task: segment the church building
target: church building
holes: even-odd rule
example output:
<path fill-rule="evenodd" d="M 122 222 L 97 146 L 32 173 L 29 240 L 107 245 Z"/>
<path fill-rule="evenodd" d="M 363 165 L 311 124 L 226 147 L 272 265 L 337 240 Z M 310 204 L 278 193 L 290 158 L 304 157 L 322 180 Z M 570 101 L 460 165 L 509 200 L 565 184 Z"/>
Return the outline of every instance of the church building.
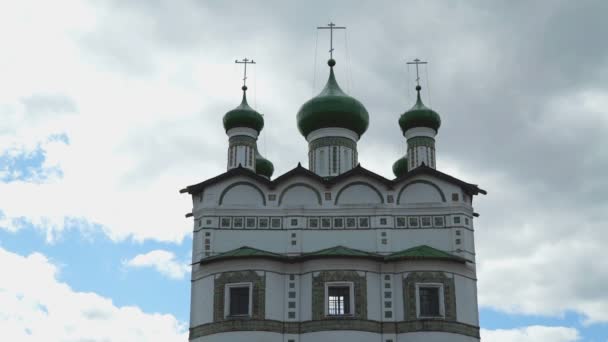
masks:
<path fill-rule="evenodd" d="M 436 169 L 437 152 L 435 142 L 441 123 L 439 114 L 423 104 L 418 84 L 416 102 L 396 120 L 395 129 L 400 129 L 407 145 L 407 154 L 392 164 L 395 177 L 386 178 L 363 167 L 365 161 L 359 161 L 357 144 L 368 127 L 370 116 L 364 105 L 340 89 L 335 73 L 336 61 L 330 57 L 328 80 L 321 92 L 301 106 L 296 117 L 298 129 L 308 144 L 308 167 L 300 165 L 283 174 L 273 177 L 274 165 L 261 155 L 256 141 L 264 125 L 264 117 L 247 103 L 247 86 L 243 84 L 241 104 L 224 115 L 223 122 L 228 139 L 227 172 L 180 190 L 191 195 L 193 207 L 188 216 L 194 219 L 191 290 L 190 342 L 471 342 L 480 340 L 476 277 L 473 196 L 487 193 L 476 185 L 462 181 Z"/>

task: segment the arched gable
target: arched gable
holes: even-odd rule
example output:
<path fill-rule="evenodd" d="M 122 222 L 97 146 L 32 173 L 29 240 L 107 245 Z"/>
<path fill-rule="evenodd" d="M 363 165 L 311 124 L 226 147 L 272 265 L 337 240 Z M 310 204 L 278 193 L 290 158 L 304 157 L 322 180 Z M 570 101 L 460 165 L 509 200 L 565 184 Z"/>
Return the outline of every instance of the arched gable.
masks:
<path fill-rule="evenodd" d="M 264 193 L 259 187 L 252 183 L 248 182 L 237 182 L 230 185 L 223 190 L 220 196 L 219 205 L 229 204 L 236 205 L 252 205 L 259 204 L 266 205 L 266 201 Z"/>
<path fill-rule="evenodd" d="M 349 183 L 341 188 L 336 195 L 335 204 L 384 204 L 384 198 L 381 192 L 375 187 L 368 183 L 360 181 Z"/>
<path fill-rule="evenodd" d="M 419 203 L 442 202 L 446 202 L 445 196 L 442 190 L 435 183 L 425 180 L 415 180 L 404 185 L 399 192 L 397 198 L 397 204 L 408 203 Z"/>
<path fill-rule="evenodd" d="M 316 201 L 321 206 L 321 195 L 319 191 L 310 185 L 305 183 L 295 183 L 288 186 L 283 190 L 279 196 L 279 205 L 285 204 L 288 205 L 303 205 L 308 206 Z"/>

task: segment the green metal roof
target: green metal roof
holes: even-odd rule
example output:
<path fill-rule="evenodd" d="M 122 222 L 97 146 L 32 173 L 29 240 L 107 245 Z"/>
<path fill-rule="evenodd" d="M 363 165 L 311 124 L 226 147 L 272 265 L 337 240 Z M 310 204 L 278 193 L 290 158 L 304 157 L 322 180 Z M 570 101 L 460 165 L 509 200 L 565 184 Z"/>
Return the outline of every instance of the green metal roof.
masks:
<path fill-rule="evenodd" d="M 465 259 L 451 254 L 434 248 L 426 245 L 419 246 L 391 254 L 385 257 L 385 260 L 390 261 L 390 260 L 409 259 L 444 259 L 458 261 L 462 262 L 466 261 Z"/>
<path fill-rule="evenodd" d="M 355 132 L 360 136 L 367 130 L 369 123 L 369 116 L 367 111 L 363 104 L 354 98 L 346 94 L 339 86 L 335 78 L 332 64 L 328 63 L 331 65 L 329 78 L 324 88 L 320 94 L 303 104 L 297 115 L 297 122 L 299 130 L 303 136 L 307 136 L 311 132 L 321 128 L 334 127 L 346 128 Z"/>
<path fill-rule="evenodd" d="M 306 253 L 301 256 L 305 258 L 310 257 L 322 256 L 337 257 L 380 257 L 380 255 L 373 253 L 355 249 L 350 248 L 343 246 L 336 246 L 309 253 Z"/>
<path fill-rule="evenodd" d="M 208 257 L 203 260 L 208 261 L 222 259 L 242 258 L 249 257 L 261 257 L 281 259 L 288 259 L 285 255 L 280 254 L 262 250 L 254 248 L 248 246 L 244 246 L 237 249 L 232 250 L 209 257 Z"/>
<path fill-rule="evenodd" d="M 343 246 L 337 246 L 299 255 L 293 256 L 270 252 L 246 246 L 200 260 L 203 264 L 215 261 L 242 258 L 253 258 L 257 257 L 274 259 L 287 262 L 296 262 L 309 259 L 338 257 L 353 258 L 365 258 L 388 262 L 392 261 L 420 259 L 433 259 L 459 262 L 463 263 L 468 260 L 451 254 L 425 245 L 422 245 L 398 252 L 385 256 L 376 253 L 359 250 Z"/>
<path fill-rule="evenodd" d="M 262 156 L 256 150 L 255 169 L 256 173 L 266 177 L 267 177 L 269 180 L 274 172 L 274 167 L 272 163 L 268 160 Z"/>
<path fill-rule="evenodd" d="M 233 128 L 240 127 L 246 127 L 251 128 L 255 130 L 259 133 L 262 129 L 264 125 L 264 120 L 261 114 L 256 111 L 248 105 L 246 97 L 246 93 L 244 89 L 242 101 L 240 105 L 234 109 L 226 113 L 223 118 L 223 124 L 226 131 Z"/>
<path fill-rule="evenodd" d="M 405 156 L 399 159 L 393 164 L 392 169 L 396 177 L 400 177 L 407 173 L 408 169 L 408 161 L 407 156 Z"/>
<path fill-rule="evenodd" d="M 422 101 L 420 95 L 420 87 L 416 86 L 417 93 L 417 100 L 415 104 L 412 108 L 401 115 L 399 119 L 399 124 L 404 134 L 408 129 L 416 127 L 426 127 L 434 129 L 437 132 L 441 124 L 441 120 L 439 114 L 433 110 L 425 106 Z"/>

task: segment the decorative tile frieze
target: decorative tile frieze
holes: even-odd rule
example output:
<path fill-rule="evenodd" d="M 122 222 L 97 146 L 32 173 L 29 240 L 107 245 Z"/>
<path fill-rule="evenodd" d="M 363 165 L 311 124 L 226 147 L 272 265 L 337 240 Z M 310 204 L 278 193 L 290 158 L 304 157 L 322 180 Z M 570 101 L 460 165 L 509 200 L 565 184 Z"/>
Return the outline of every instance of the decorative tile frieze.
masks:
<path fill-rule="evenodd" d="M 437 318 L 449 321 L 456 321 L 456 304 L 454 279 L 447 277 L 444 272 L 409 272 L 403 281 L 404 314 L 405 313 L 405 320 L 413 320 L 417 319 L 416 300 L 416 284 L 430 283 L 443 284 L 444 308 L 445 316 L 442 318 Z"/>
<path fill-rule="evenodd" d="M 240 216 L 224 216 L 211 219 L 201 218 L 195 219 L 195 226 L 204 221 L 201 228 L 211 228 L 219 226 L 222 229 L 329 229 L 373 229 L 398 228 L 396 229 L 443 228 L 450 227 L 454 225 L 467 227 L 471 222 L 470 218 L 465 215 L 439 215 L 393 216 L 380 215 L 376 216 L 315 216 L 311 217 L 301 216 L 296 217 L 292 216 L 269 216 L 256 217 L 250 216 L 246 217 Z M 449 224 L 448 218 L 451 218 L 451 224 Z"/>
<path fill-rule="evenodd" d="M 367 283 L 365 274 L 361 275 L 355 271 L 340 271 L 322 271 L 313 275 L 312 286 L 312 314 L 313 320 L 336 319 L 334 318 L 325 316 L 325 283 L 332 282 L 353 282 L 354 308 L 352 317 L 344 317 L 344 319 L 367 319 Z"/>
<path fill-rule="evenodd" d="M 224 317 L 225 292 L 226 284 L 237 283 L 245 283 L 249 282 L 253 284 L 252 293 L 252 315 L 249 319 L 265 319 L 265 274 L 260 275 L 254 271 L 238 271 L 236 272 L 226 272 L 216 276 L 214 280 L 214 322 L 220 322 L 232 319 Z"/>
<path fill-rule="evenodd" d="M 479 327 L 458 322 L 450 321 L 424 320 L 389 322 L 382 322 L 369 320 L 351 319 L 329 319 L 327 320 L 316 320 L 300 322 L 285 322 L 273 320 L 238 320 L 218 322 L 204 324 L 190 328 L 189 335 L 189 340 L 220 333 L 239 331 L 262 331 L 283 334 L 303 334 L 316 332 L 341 330 L 360 331 L 382 334 L 399 334 L 430 331 L 457 334 L 476 338 L 480 338 Z"/>

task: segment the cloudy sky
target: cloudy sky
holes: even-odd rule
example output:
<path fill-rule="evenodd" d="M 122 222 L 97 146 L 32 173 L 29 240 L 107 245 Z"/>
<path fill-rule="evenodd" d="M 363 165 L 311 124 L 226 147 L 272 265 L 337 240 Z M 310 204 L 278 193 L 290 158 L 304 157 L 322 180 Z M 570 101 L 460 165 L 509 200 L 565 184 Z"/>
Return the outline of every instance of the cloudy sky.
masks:
<path fill-rule="evenodd" d="M 1 1 L 0 6 L 0 261 L 0 332 L 9 341 L 186 341 L 189 309 L 189 266 L 192 221 L 183 217 L 192 205 L 178 189 L 224 172 L 227 140 L 221 124 L 222 115 L 240 103 L 241 68 L 232 61 L 246 56 L 259 62 L 250 72 L 250 104 L 265 114 L 266 124 L 259 143 L 262 154 L 274 162 L 276 176 L 306 161 L 306 142 L 296 129 L 295 116 L 300 105 L 319 91 L 327 77 L 328 34 L 314 29 L 331 21 L 349 28 L 335 34 L 336 77 L 344 89 L 364 103 L 370 114 L 370 127 L 359 143 L 360 161 L 367 168 L 391 178 L 391 164 L 406 151 L 397 123 L 398 116 L 413 104 L 414 71 L 404 63 L 417 57 L 430 62 L 421 72 L 424 101 L 443 116 L 437 142 L 437 168 L 488 190 L 489 195 L 476 198 L 476 236 L 482 337 L 491 342 L 572 341 L 608 342 L 608 262 L 604 255 L 608 241 L 608 53 L 608 1 L 332 1 L 215 1 Z"/>

